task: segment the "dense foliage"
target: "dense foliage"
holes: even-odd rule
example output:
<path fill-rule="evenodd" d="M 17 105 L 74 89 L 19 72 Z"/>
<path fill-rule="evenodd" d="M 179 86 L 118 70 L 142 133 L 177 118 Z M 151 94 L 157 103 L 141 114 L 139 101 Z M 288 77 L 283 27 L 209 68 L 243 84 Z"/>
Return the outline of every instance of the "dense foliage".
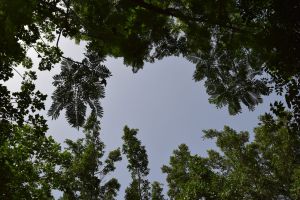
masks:
<path fill-rule="evenodd" d="M 135 200 L 143 199 L 147 200 L 150 199 L 150 195 L 149 190 L 150 189 L 149 182 L 145 177 L 149 174 L 148 161 L 148 157 L 144 146 L 142 146 L 140 141 L 136 138 L 137 130 L 133 129 L 129 129 L 126 125 L 124 131 L 124 136 L 122 137 L 124 141 L 123 148 L 123 152 L 126 156 L 128 160 L 128 164 L 127 168 L 131 173 L 132 181 L 130 185 L 126 190 L 125 200 Z"/>
<path fill-rule="evenodd" d="M 100 128 L 98 122 L 95 122 L 96 116 L 91 116 L 85 125 L 85 138 L 78 139 L 77 141 L 65 140 L 68 147 L 63 154 L 68 154 L 61 166 L 59 172 L 59 190 L 64 192 L 61 199 L 81 199 L 83 200 L 88 199 L 92 200 L 101 199 L 114 200 L 120 187 L 119 182 L 114 178 L 108 178 L 108 175 L 115 170 L 115 163 L 121 160 L 121 153 L 119 149 L 114 150 L 109 153 L 106 159 L 102 162 L 102 158 L 104 155 L 104 143 L 100 139 Z"/>
<path fill-rule="evenodd" d="M 167 180 L 169 187 L 168 194 L 171 199 L 199 199 L 203 198 L 208 199 L 299 199 L 300 197 L 299 173 L 300 165 L 299 144 L 300 140 L 299 136 L 292 132 L 288 125 L 287 116 L 274 119 L 273 115 L 267 114 L 260 118 L 261 124 L 254 129 L 255 137 L 254 141 L 249 141 L 249 132 L 237 132 L 230 128 L 225 126 L 223 131 L 211 130 L 204 131 L 206 138 L 216 138 L 216 144 L 220 148 L 220 152 L 213 150 L 208 150 L 208 157 L 203 157 L 196 155 L 192 155 L 185 144 L 180 145 L 174 152 L 170 159 L 170 165 L 162 167 L 163 172 L 167 174 Z"/>
<path fill-rule="evenodd" d="M 125 194 L 125 199 L 128 200 L 142 200 L 140 199 L 147 200 L 151 199 L 154 200 L 163 200 L 164 198 L 162 194 L 162 189 L 159 182 L 155 181 L 152 184 L 152 190 L 150 187 L 150 183 L 146 176 L 149 174 L 148 161 L 148 156 L 146 151 L 145 146 L 142 145 L 140 139 L 139 141 L 137 137 L 138 129 L 131 129 L 126 126 L 124 128 L 124 134 L 122 138 L 124 142 L 122 149 L 128 160 L 128 164 L 127 167 L 131 175 L 132 180 L 130 184 L 126 189 Z"/>
<path fill-rule="evenodd" d="M 258 0 L 109 0 L 0 0 L 0 180 L 0 199 L 53 199 L 53 189 L 63 192 L 61 199 L 115 199 L 120 186 L 117 180 L 113 178 L 106 181 L 103 178 L 115 170 L 115 163 L 121 159 L 121 150 L 112 151 L 105 160 L 101 161 L 104 155 L 104 145 L 100 138 L 100 128 L 99 121 L 103 113 L 100 101 L 105 95 L 106 80 L 111 76 L 110 69 L 102 64 L 108 56 L 124 58 L 124 64 L 132 67 L 133 72 L 141 70 L 145 62 L 151 62 L 169 56 L 181 56 L 195 64 L 194 81 L 204 81 L 210 102 L 218 107 L 227 106 L 230 114 L 235 115 L 242 111 L 242 103 L 251 110 L 263 100 L 263 96 L 275 92 L 285 98 L 285 102 L 276 102 L 270 107 L 278 118 L 274 119 L 273 115 L 266 115 L 261 118 L 261 125 L 255 129 L 255 140 L 249 143 L 249 134 L 245 132 L 238 133 L 228 127 L 221 131 L 211 130 L 205 131 L 206 137 L 216 139 L 221 152 L 209 151 L 209 157 L 205 158 L 195 155 L 191 155 L 186 145 L 181 145 L 170 159 L 170 165 L 162 167 L 169 185 L 168 195 L 172 199 L 198 199 L 204 197 L 208 199 L 300 199 L 299 145 L 300 117 L 300 1 Z M 63 149 L 50 137 L 46 136 L 47 124 L 40 112 L 44 107 L 46 96 L 36 89 L 34 82 L 37 78 L 32 59 L 26 52 L 33 50 L 39 60 L 38 70 L 49 70 L 61 63 L 61 72 L 54 77 L 53 84 L 56 88 L 52 96 L 53 103 L 47 114 L 55 120 L 64 109 L 68 123 L 73 127 L 84 128 L 85 137 L 76 141 L 67 140 L 67 148 Z M 126 191 L 125 199 L 164 199 L 161 186 L 157 181 L 151 185 L 147 178 L 149 171 L 146 149 L 136 137 L 137 130 L 124 127 L 123 152 L 128 159 L 128 168 L 132 178 L 132 182 Z M 86 48 L 85 58 L 80 62 L 73 58 L 65 57 L 60 47 L 61 36 L 73 40 L 77 43 L 85 40 Z M 11 92 L 5 83 L 15 75 L 20 76 L 22 80 L 19 91 Z M 23 68 L 26 72 L 21 75 L 19 68 Z M 285 114 L 284 109 L 289 109 L 290 114 Z M 87 110 L 91 111 L 87 117 Z"/>
<path fill-rule="evenodd" d="M 286 94 L 286 101 L 289 107 L 293 109 L 296 121 L 299 115 L 299 95 L 298 91 L 300 66 L 298 53 L 299 51 L 300 3 L 296 0 L 283 1 L 275 0 L 258 1 L 254 0 L 248 1 L 242 0 L 234 1 L 228 0 L 224 1 L 186 0 L 175 1 L 123 0 L 118 1 L 102 0 L 92 0 L 88 1 L 74 0 L 12 1 L 2 0 L 0 5 L 1 39 L 1 80 L 6 80 L 13 76 L 12 71 L 18 64 L 31 69 L 32 63 L 31 59 L 26 55 L 27 49 L 34 49 L 40 58 L 39 70 L 49 70 L 63 58 L 67 59 L 79 69 L 89 67 L 86 61 L 80 62 L 65 57 L 59 47 L 59 41 L 62 36 L 73 39 L 77 42 L 87 41 L 86 49 L 88 54 L 94 52 L 101 62 L 108 56 L 120 57 L 124 58 L 124 63 L 133 67 L 133 71 L 140 69 L 145 62 L 150 62 L 172 55 L 185 57 L 196 64 L 196 69 L 194 77 L 196 81 L 205 80 L 207 91 L 210 96 L 210 102 L 220 106 L 228 105 L 230 114 L 238 114 L 241 110 L 241 103 L 245 104 L 249 109 L 253 109 L 256 104 L 262 102 L 261 95 L 267 95 L 274 89 L 280 95 Z M 83 105 L 76 125 L 69 117 L 69 122 L 74 126 L 83 125 L 82 120 L 85 104 Z M 71 97 L 68 101 L 76 102 L 77 95 Z M 73 84 L 82 85 L 82 78 Z M 63 107 L 70 113 L 70 108 Z M 1 92 L 6 94 L 5 90 Z"/>

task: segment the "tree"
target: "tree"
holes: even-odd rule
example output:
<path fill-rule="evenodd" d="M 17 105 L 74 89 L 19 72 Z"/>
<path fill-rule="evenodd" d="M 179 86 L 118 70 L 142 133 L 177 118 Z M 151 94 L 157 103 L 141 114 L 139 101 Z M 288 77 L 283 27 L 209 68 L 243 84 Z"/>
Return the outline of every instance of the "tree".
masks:
<path fill-rule="evenodd" d="M 209 150 L 207 158 L 203 158 L 197 155 L 191 155 L 186 145 L 180 145 L 178 150 L 174 150 L 174 155 L 171 157 L 169 166 L 163 166 L 162 171 L 167 174 L 167 181 L 169 185 L 169 189 L 168 193 L 171 199 L 199 199 L 204 197 L 206 199 L 299 199 L 299 153 L 299 135 L 294 133 L 289 126 L 289 122 L 290 114 L 285 113 L 285 115 L 275 118 L 269 114 L 265 114 L 260 118 L 261 124 L 254 129 L 255 137 L 254 141 L 249 142 L 249 132 L 243 132 L 238 133 L 232 129 L 225 126 L 224 131 L 208 130 L 204 131 L 206 138 L 216 138 L 216 143 L 221 151 Z"/>
<path fill-rule="evenodd" d="M 132 181 L 129 187 L 126 188 L 126 192 L 125 199 L 130 200 L 145 200 L 150 199 L 150 191 L 149 181 L 145 177 L 149 174 L 148 161 L 148 157 L 144 146 L 142 146 L 140 141 L 136 137 L 138 130 L 136 129 L 129 129 L 126 125 L 124 128 L 124 134 L 122 138 L 124 141 L 123 147 L 122 149 L 128 160 L 128 164 L 127 168 L 131 173 Z"/>
<path fill-rule="evenodd" d="M 152 190 L 151 188 L 151 199 L 154 200 L 165 200 L 163 193 L 162 195 L 163 188 L 162 188 L 160 183 L 156 181 L 154 181 L 151 186 Z"/>
<path fill-rule="evenodd" d="M 125 194 L 125 200 L 145 200 L 149 199 L 156 200 L 163 200 L 165 199 L 162 193 L 163 189 L 161 188 L 161 184 L 155 180 L 151 185 L 150 189 L 150 183 L 147 178 L 148 173 L 149 175 L 148 160 L 148 156 L 145 147 L 141 143 L 141 142 L 137 137 L 138 129 L 131 129 L 126 126 L 124 128 L 124 134 L 122 138 L 124 142 L 122 150 L 128 159 L 128 163 L 127 167 L 130 173 L 131 173 L 132 181 L 126 189 Z"/>
<path fill-rule="evenodd" d="M 87 121 L 85 125 L 85 138 L 78 139 L 77 141 L 66 140 L 68 147 L 65 152 L 68 156 L 64 161 L 59 171 L 60 173 L 60 185 L 59 189 L 64 192 L 61 199 L 97 199 L 114 200 L 120 187 L 119 183 L 116 178 L 111 178 L 108 180 L 104 180 L 109 174 L 115 170 L 115 162 L 120 161 L 121 159 L 121 153 L 119 149 L 110 152 L 107 158 L 103 162 L 101 159 L 104 155 L 104 143 L 100 141 L 99 134 L 100 128 L 95 115 L 92 115 Z"/>
<path fill-rule="evenodd" d="M 0 199 L 54 199 L 52 195 L 52 190 L 57 188 L 57 179 L 56 168 L 58 165 L 64 158 L 62 154 L 60 154 L 61 148 L 59 144 L 55 142 L 53 138 L 40 135 L 39 131 L 27 125 L 25 126 L 12 126 L 12 133 L 9 139 L 2 141 L 0 148 Z"/>
<path fill-rule="evenodd" d="M 174 152 L 170 159 L 170 166 L 163 165 L 162 172 L 167 174 L 168 190 L 168 196 L 172 199 L 200 199 L 204 198 L 209 200 L 210 199 L 218 199 L 217 193 L 220 188 L 221 183 L 223 183 L 219 181 L 219 176 L 214 173 L 212 169 L 209 168 L 208 163 L 208 159 L 202 158 L 196 155 L 192 157 L 186 144 L 182 144 Z"/>

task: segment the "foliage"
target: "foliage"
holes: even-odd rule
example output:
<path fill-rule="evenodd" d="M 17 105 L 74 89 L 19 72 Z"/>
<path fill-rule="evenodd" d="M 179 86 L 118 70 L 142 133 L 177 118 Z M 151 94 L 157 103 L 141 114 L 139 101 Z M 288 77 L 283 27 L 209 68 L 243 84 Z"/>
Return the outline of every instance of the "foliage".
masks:
<path fill-rule="evenodd" d="M 144 62 L 150 62 L 172 55 L 185 57 L 196 64 L 196 69 L 194 77 L 196 81 L 205 80 L 210 102 L 215 104 L 219 107 L 228 105 L 230 114 L 236 114 L 240 112 L 242 103 L 252 110 L 257 104 L 262 102 L 262 96 L 267 95 L 274 89 L 281 96 L 283 91 L 287 92 L 286 99 L 298 119 L 298 96 L 295 91 L 299 88 L 297 82 L 299 75 L 299 13 L 300 6 L 297 0 L 284 1 L 274 0 L 261 1 L 255 0 L 222 1 L 186 0 L 173 1 L 123 0 L 118 1 L 102 0 L 92 0 L 84 2 L 80 0 L 68 0 L 16 1 L 2 0 L 0 6 L 0 21 L 2 37 L 0 41 L 1 51 L 1 79 L 5 81 L 13 76 L 12 71 L 18 64 L 31 69 L 32 61 L 25 53 L 31 48 L 40 56 L 39 70 L 49 70 L 64 57 L 59 47 L 59 43 L 61 36 L 73 39 L 77 42 L 86 41 L 87 52 L 94 52 L 103 61 L 107 56 L 120 57 L 124 58 L 124 64 L 132 66 L 135 72 L 143 67 Z M 83 115 L 86 100 L 80 100 L 82 109 L 78 110 L 77 121 L 67 114 L 69 120 L 74 127 L 82 126 L 84 121 Z M 63 103 L 69 106 L 68 111 L 73 113 L 74 97 Z M 75 68 L 81 68 L 85 63 L 74 61 Z M 97 95 L 97 101 L 102 97 Z"/>
<path fill-rule="evenodd" d="M 201 1 L 197 0 L 179 1 L 157 1 L 135 0 L 107 1 L 103 0 L 84 3 L 76 1 L 72 2 L 74 6 L 73 11 L 81 22 L 85 30 L 75 37 L 89 41 L 88 48 L 105 55 L 110 55 L 124 58 L 124 63 L 133 66 L 134 71 L 142 67 L 144 61 L 151 61 L 172 55 L 181 55 L 189 59 L 197 56 L 198 60 L 192 59 L 197 65 L 195 75 L 196 82 L 207 77 L 206 84 L 208 93 L 211 97 L 209 101 L 219 106 L 228 105 L 231 114 L 235 114 L 241 111 L 241 103 L 245 104 L 249 109 L 253 109 L 256 104 L 262 102 L 261 96 L 269 94 L 272 89 L 268 82 L 275 83 L 276 91 L 283 89 L 289 91 L 286 82 L 299 74 L 299 60 L 297 52 L 299 46 L 299 1 L 293 1 L 283 2 L 278 0 L 262 1 Z M 267 73 L 272 76 L 266 80 L 264 74 Z"/>
<path fill-rule="evenodd" d="M 218 176 L 209 168 L 208 164 L 208 160 L 200 157 L 196 155 L 192 156 L 189 151 L 187 146 L 184 144 L 182 144 L 174 152 L 170 159 L 170 166 L 163 166 L 162 169 L 163 173 L 167 173 L 167 180 L 169 189 L 168 192 L 168 196 L 172 199 L 201 199 L 203 196 L 207 199 L 217 199 L 217 193 L 220 188 L 219 184 Z"/>
<path fill-rule="evenodd" d="M 85 138 L 78 139 L 77 141 L 66 140 L 68 147 L 66 152 L 63 152 L 67 155 L 60 169 L 60 190 L 63 191 L 63 195 L 60 199 L 98 199 L 113 200 L 117 195 L 120 185 L 115 177 L 108 180 L 104 180 L 109 174 L 115 170 L 115 162 L 120 161 L 121 159 L 121 153 L 119 149 L 110 152 L 106 160 L 102 161 L 100 160 L 104 155 L 104 143 L 100 141 L 99 134 L 100 128 L 98 122 L 96 122 L 96 116 L 92 116 L 87 121 L 85 128 Z"/>
<path fill-rule="evenodd" d="M 230 114 L 241 113 L 242 103 L 251 110 L 262 101 L 262 96 L 268 95 L 273 91 L 284 97 L 287 105 L 292 112 L 290 116 L 281 112 L 285 107 L 282 102 L 275 102 L 271 109 L 280 114 L 276 120 L 269 114 L 261 118 L 262 124 L 255 129 L 256 139 L 251 143 L 247 132 L 238 133 L 226 126 L 223 131 L 210 130 L 205 132 L 208 138 L 215 138 L 223 154 L 209 150 L 209 158 L 191 155 L 186 145 L 181 145 L 171 158 L 170 166 L 164 166 L 163 171 L 168 174 L 169 196 L 176 199 L 196 199 L 204 196 L 208 199 L 275 199 L 282 198 L 299 199 L 299 165 L 300 95 L 299 90 L 300 65 L 299 52 L 300 2 L 296 0 L 285 1 L 275 0 L 260 1 L 256 0 L 219 1 L 189 0 L 113 0 L 39 0 L 0 0 L 0 151 L 1 198 L 8 199 L 52 199 L 51 190 L 58 188 L 65 193 L 62 199 L 90 199 L 97 198 L 114 199 L 120 186 L 115 179 L 103 183 L 103 177 L 114 170 L 114 163 L 120 159 L 120 150 L 113 151 L 103 165 L 100 161 L 104 153 L 104 144 L 100 141 L 98 119 L 103 115 L 100 99 L 105 97 L 103 84 L 110 75 L 109 70 L 101 64 L 107 56 L 122 57 L 126 65 L 130 65 L 135 73 L 146 63 L 169 56 L 182 56 L 197 65 L 194 76 L 195 81 L 204 80 L 210 102 L 220 107 L 227 106 Z M 40 112 L 44 107 L 46 96 L 35 88 L 36 73 L 31 70 L 33 66 L 32 58 L 26 53 L 30 50 L 34 50 L 39 60 L 39 70 L 50 70 L 61 61 L 61 74 L 55 75 L 53 84 L 57 88 L 52 96 L 53 102 L 48 114 L 56 119 L 64 108 L 68 122 L 74 127 L 80 128 L 87 123 L 86 137 L 75 142 L 68 140 L 69 149 L 61 152 L 59 145 L 50 137 L 45 136 L 47 129 L 46 121 Z M 132 184 L 127 188 L 126 199 L 150 199 L 149 182 L 146 178 L 149 172 L 147 155 L 144 147 L 136 137 L 137 130 L 125 127 L 123 151 L 129 160 L 128 168 L 132 174 Z M 59 46 L 61 36 L 86 43 L 86 58 L 80 62 L 65 57 Z M 14 76 L 14 72 L 23 79 L 19 91 L 11 92 L 4 83 Z M 152 198 L 161 198 L 159 185 L 153 184 Z M 86 121 L 87 104 L 91 109 L 91 114 Z M 22 75 L 18 70 L 21 66 L 27 71 Z"/>
<path fill-rule="evenodd" d="M 0 199 L 53 199 L 52 192 L 53 189 L 57 188 L 56 170 L 55 168 L 60 161 L 63 158 L 60 153 L 60 145 L 55 142 L 53 138 L 40 135 L 39 131 L 29 126 L 12 126 L 12 133 L 9 139 L 2 141 L 0 148 Z"/>
<path fill-rule="evenodd" d="M 267 79 L 262 79 L 262 71 L 253 69 L 251 67 L 250 60 L 244 61 L 242 57 L 248 55 L 247 51 L 241 53 L 239 58 L 236 52 L 235 58 L 231 58 L 224 50 L 215 49 L 210 51 L 204 60 L 204 55 L 200 57 L 195 56 L 191 56 L 188 58 L 196 64 L 196 70 L 193 78 L 197 81 L 205 80 L 205 85 L 208 95 L 210 95 L 209 102 L 217 105 L 217 107 L 221 107 L 228 105 L 229 114 L 234 115 L 241 112 L 242 108 L 240 102 L 247 106 L 250 110 L 254 110 L 254 108 L 257 104 L 262 103 L 262 99 L 261 95 L 268 95 L 272 91 L 268 88 Z M 218 65 L 218 63 L 222 63 L 224 62 L 233 62 L 232 66 Z M 210 59 L 211 54 L 216 54 L 218 60 Z"/>
<path fill-rule="evenodd" d="M 52 98 L 53 102 L 49 110 L 48 115 L 55 119 L 59 116 L 61 110 L 65 108 L 66 110 L 66 117 L 69 123 L 74 127 L 80 128 L 85 122 L 86 108 L 86 104 L 88 104 L 92 111 L 92 115 L 96 115 L 98 117 L 102 117 L 103 111 L 99 99 L 104 97 L 105 94 L 104 87 L 101 83 L 101 79 L 104 80 L 111 75 L 108 69 L 104 66 L 100 64 L 101 59 L 94 55 L 90 54 L 80 63 L 75 63 L 71 60 L 65 58 L 62 62 L 61 73 L 53 77 L 54 81 L 53 84 L 56 88 L 53 94 Z"/>
<path fill-rule="evenodd" d="M 266 114 L 260 118 L 261 124 L 254 129 L 255 137 L 254 141 L 249 142 L 249 136 L 248 132 L 242 132 L 238 133 L 229 127 L 225 127 L 223 131 L 210 130 L 204 131 L 206 138 L 216 138 L 216 143 L 222 153 L 209 149 L 207 158 L 203 158 L 197 155 L 191 155 L 186 145 L 180 145 L 178 150 L 174 150 L 174 155 L 171 157 L 169 166 L 163 166 L 162 171 L 167 174 L 167 180 L 169 185 L 169 189 L 168 193 L 171 199 L 199 199 L 204 197 L 207 199 L 299 199 L 299 184 L 298 180 L 299 174 L 299 136 L 291 131 L 287 118 L 289 114 L 275 119 L 271 114 Z"/>
<path fill-rule="evenodd" d="M 0 89 L 1 94 L 0 97 L 1 104 L 0 111 L 0 126 L 1 128 L 0 143 L 4 142 L 7 139 L 13 134 L 13 128 L 15 125 L 22 126 L 24 123 L 32 125 L 39 134 L 44 134 L 48 128 L 45 120 L 43 116 L 37 113 L 37 111 L 43 110 L 44 106 L 43 102 L 46 98 L 46 95 L 44 95 L 39 91 L 35 91 L 35 85 L 33 81 L 37 78 L 34 72 L 28 72 L 23 76 L 23 80 L 21 84 L 20 91 L 14 92 L 13 93 L 8 90 L 7 87 L 1 84 Z"/>
<path fill-rule="evenodd" d="M 163 188 L 162 188 L 160 183 L 156 181 L 154 181 L 151 186 L 152 187 L 151 194 L 151 199 L 154 200 L 165 200 L 163 193 L 162 195 Z"/>
<path fill-rule="evenodd" d="M 150 190 L 149 181 L 145 177 L 149 174 L 148 161 L 148 157 L 144 146 L 142 146 L 140 141 L 136 137 L 138 130 L 136 129 L 129 129 L 126 125 L 124 128 L 124 134 L 122 138 L 124 140 L 123 147 L 123 152 L 126 156 L 128 160 L 128 164 L 127 168 L 131 173 L 132 181 L 129 187 L 126 188 L 126 192 L 125 199 L 130 200 L 141 200 L 141 199 L 145 200 L 150 199 L 150 193 L 149 188 Z"/>
<path fill-rule="evenodd" d="M 13 126 L 11 136 L 3 142 L 0 147 L 0 195 L 1 199 L 54 199 L 53 194 L 53 190 L 62 191 L 63 195 L 62 199 L 100 199 L 113 200 L 117 195 L 120 185 L 115 178 L 104 180 L 109 174 L 115 170 L 115 162 L 120 161 L 121 157 L 119 149 L 110 152 L 105 160 L 101 162 L 101 159 L 104 155 L 104 145 L 99 138 L 99 126 L 95 121 L 95 116 L 88 119 L 86 125 L 86 137 L 78 140 L 74 142 L 70 140 L 65 141 L 69 147 L 62 151 L 59 144 L 54 141 L 52 137 L 48 137 L 40 134 L 40 130 L 27 125 L 22 127 L 18 126 Z"/>
<path fill-rule="evenodd" d="M 131 129 L 126 126 L 124 128 L 124 134 L 122 138 L 124 142 L 123 145 L 123 152 L 126 156 L 128 160 L 128 164 L 127 167 L 130 173 L 131 173 L 132 181 L 125 191 L 125 200 L 145 200 L 149 199 L 156 200 L 164 200 L 164 195 L 163 197 L 161 185 L 159 182 L 155 181 L 151 184 L 151 189 L 150 187 L 150 183 L 146 176 L 149 174 L 148 161 L 148 156 L 145 147 L 141 143 L 141 142 L 137 137 L 138 129 Z"/>

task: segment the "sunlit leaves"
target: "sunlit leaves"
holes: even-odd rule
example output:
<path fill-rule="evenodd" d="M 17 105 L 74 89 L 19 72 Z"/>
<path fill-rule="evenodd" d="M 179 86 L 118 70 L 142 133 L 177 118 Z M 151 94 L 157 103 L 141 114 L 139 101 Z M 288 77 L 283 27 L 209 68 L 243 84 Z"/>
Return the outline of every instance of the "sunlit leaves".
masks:
<path fill-rule="evenodd" d="M 40 131 L 33 127 L 27 126 L 13 126 L 11 135 L 9 139 L 0 142 L 0 185 L 0 195 L 2 199 L 54 199 L 51 192 L 57 186 L 56 181 L 55 167 L 59 162 L 60 158 L 60 145 L 55 142 L 52 138 L 40 134 Z"/>

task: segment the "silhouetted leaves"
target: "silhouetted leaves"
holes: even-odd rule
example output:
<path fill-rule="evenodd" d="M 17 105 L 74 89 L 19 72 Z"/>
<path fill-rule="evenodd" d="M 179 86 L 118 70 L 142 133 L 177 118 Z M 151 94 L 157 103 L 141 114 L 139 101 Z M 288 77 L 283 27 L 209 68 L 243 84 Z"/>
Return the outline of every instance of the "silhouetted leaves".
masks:
<path fill-rule="evenodd" d="M 254 129 L 255 137 L 254 141 L 249 141 L 249 132 L 238 132 L 226 126 L 221 132 L 213 129 L 204 131 L 205 138 L 216 139 L 216 143 L 220 151 L 212 150 L 208 150 L 208 157 L 206 158 L 191 154 L 187 146 L 183 144 L 178 147 L 170 158 L 170 162 L 168 166 L 163 166 L 162 171 L 167 174 L 167 180 L 169 188 L 168 193 L 171 199 L 263 199 L 298 199 L 300 186 L 297 178 L 299 178 L 299 134 L 295 134 L 289 125 L 289 113 L 282 113 L 281 117 L 275 118 L 270 114 L 266 114 L 260 117 L 261 124 Z"/>
<path fill-rule="evenodd" d="M 90 57 L 83 60 L 82 63 L 76 63 L 69 59 L 64 59 L 62 63 L 61 69 L 61 73 L 53 77 L 54 81 L 53 84 L 56 88 L 52 96 L 53 102 L 49 110 L 48 115 L 55 119 L 59 116 L 60 112 L 64 109 L 66 109 L 66 117 L 69 123 L 74 127 L 80 127 L 84 124 L 85 120 L 87 106 L 88 104 L 93 114 L 98 117 L 102 117 L 103 110 L 100 104 L 100 99 L 104 97 L 105 94 L 104 87 L 101 83 L 101 79 L 109 78 L 110 73 L 105 66 L 100 64 L 101 60 L 97 60 L 93 59 L 90 54 Z"/>

